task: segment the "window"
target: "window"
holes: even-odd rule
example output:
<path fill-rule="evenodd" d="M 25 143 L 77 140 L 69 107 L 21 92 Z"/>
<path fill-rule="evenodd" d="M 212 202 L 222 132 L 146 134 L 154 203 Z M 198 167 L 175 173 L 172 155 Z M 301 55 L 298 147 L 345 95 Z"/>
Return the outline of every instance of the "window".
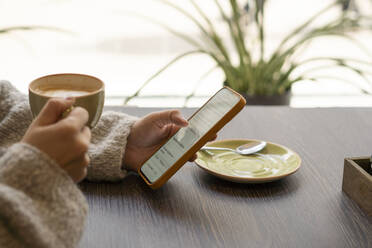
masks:
<path fill-rule="evenodd" d="M 1 58 L 0 78 L 9 80 L 22 92 L 27 93 L 27 86 L 30 81 L 45 74 L 68 72 L 91 74 L 100 78 L 106 83 L 107 105 L 121 105 L 126 97 L 132 94 L 153 74 L 177 55 L 191 48 L 188 44 L 163 29 L 158 25 L 142 18 L 133 16 L 134 12 L 157 19 L 193 36 L 198 36 L 198 31 L 190 22 L 175 11 L 157 1 L 142 0 L 132 1 L 97 0 L 93 1 L 83 0 L 76 1 L 68 0 L 16 0 L 10 1 L 0 0 L 0 13 L 1 19 L 0 28 L 16 26 L 33 26 L 56 27 L 60 30 L 37 29 L 29 31 L 16 31 L 0 35 L 0 54 Z M 185 58 L 174 64 L 148 84 L 139 97 L 132 100 L 131 104 L 139 106 L 161 106 L 174 107 L 191 106 L 200 106 L 204 101 L 221 87 L 224 78 L 222 73 L 216 70 L 202 81 L 198 81 L 214 64 L 209 58 L 201 55 L 193 55 Z M 350 106 L 372 106 L 372 96 L 363 95 L 353 86 L 336 80 L 324 79 L 321 83 L 303 82 L 296 84 L 293 89 L 292 107 Z M 320 9 L 331 2 L 322 0 L 306 1 L 277 0 L 268 2 L 266 14 L 268 18 L 266 23 L 269 40 L 267 44 L 268 49 L 273 48 L 288 31 Z M 326 55 L 351 56 L 371 62 L 371 58 L 363 51 L 345 41 L 333 38 L 321 38 L 312 45 L 303 56 Z M 320 72 L 327 75 L 336 74 L 363 85 L 363 80 L 345 70 L 337 71 L 332 69 Z M 371 33 L 365 32 L 355 36 L 371 51 L 372 37 Z M 220 21 L 217 12 L 207 6 L 214 1 L 200 1 L 203 7 L 216 22 Z M 367 12 L 371 7 L 370 1 L 360 1 L 359 7 Z M 172 1 L 193 12 L 192 7 L 182 0 Z M 186 97 L 195 90 L 195 96 L 186 101 Z M 364 85 L 365 89 L 372 90 L 372 85 Z"/>

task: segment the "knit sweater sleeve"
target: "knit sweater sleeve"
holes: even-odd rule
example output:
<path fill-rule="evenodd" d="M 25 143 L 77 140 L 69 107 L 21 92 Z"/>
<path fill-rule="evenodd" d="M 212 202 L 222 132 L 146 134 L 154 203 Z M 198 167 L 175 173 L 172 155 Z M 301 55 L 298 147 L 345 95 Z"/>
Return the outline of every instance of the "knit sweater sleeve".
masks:
<path fill-rule="evenodd" d="M 82 235 L 87 209 L 87 203 L 82 193 L 67 174 L 48 156 L 36 148 L 26 144 L 19 143 L 31 122 L 32 118 L 26 96 L 20 93 L 6 81 L 0 81 L 0 247 L 75 247 Z M 88 168 L 88 179 L 93 180 L 118 180 L 124 177 L 126 173 L 122 168 L 122 161 L 125 149 L 127 137 L 136 118 L 121 113 L 107 112 L 102 117 L 97 125 L 92 131 L 92 143 L 89 149 L 91 163 Z"/>
<path fill-rule="evenodd" d="M 26 144 L 18 143 L 11 146 L 0 159 L 0 247 L 76 247 L 82 235 L 84 228 L 84 224 L 87 212 L 87 204 L 83 195 L 76 185 L 66 173 L 50 158 L 35 148 Z"/>
<path fill-rule="evenodd" d="M 26 96 L 22 94 L 13 87 L 9 82 L 5 81 L 0 81 L 0 155 L 4 152 L 6 148 L 17 142 L 21 140 L 32 121 L 32 116 L 29 107 L 28 101 Z"/>
<path fill-rule="evenodd" d="M 121 113 L 108 111 L 103 113 L 96 127 L 92 129 L 92 135 L 91 144 L 89 148 L 89 155 L 91 159 L 91 164 L 88 170 L 87 179 L 93 181 L 116 181 L 124 178 L 127 173 L 123 168 L 123 158 L 128 136 L 131 128 L 138 118 Z"/>
<path fill-rule="evenodd" d="M 109 111 L 105 111 L 102 115 L 95 128 L 92 129 L 92 138 L 90 147 L 88 152 L 91 162 L 88 168 L 88 174 L 87 179 L 93 181 L 116 181 L 124 178 L 127 173 L 122 167 L 122 162 L 126 145 L 127 138 L 131 128 L 137 118 L 123 113 Z M 11 145 L 21 140 L 28 127 L 32 121 L 32 116 L 29 108 L 29 104 L 26 96 L 17 91 L 8 81 L 0 81 L 0 155 Z"/>

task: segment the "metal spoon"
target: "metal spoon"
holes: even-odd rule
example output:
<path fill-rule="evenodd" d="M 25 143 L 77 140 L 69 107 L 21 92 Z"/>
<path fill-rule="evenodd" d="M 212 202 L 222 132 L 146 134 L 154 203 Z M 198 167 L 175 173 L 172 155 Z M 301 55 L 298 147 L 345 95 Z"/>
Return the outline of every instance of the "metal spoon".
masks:
<path fill-rule="evenodd" d="M 252 142 L 245 144 L 244 144 L 240 146 L 235 149 L 219 147 L 217 147 L 203 146 L 200 150 L 204 151 L 213 150 L 218 150 L 231 151 L 241 155 L 247 155 L 258 152 L 259 151 L 263 149 L 267 144 L 265 141 L 252 141 Z"/>

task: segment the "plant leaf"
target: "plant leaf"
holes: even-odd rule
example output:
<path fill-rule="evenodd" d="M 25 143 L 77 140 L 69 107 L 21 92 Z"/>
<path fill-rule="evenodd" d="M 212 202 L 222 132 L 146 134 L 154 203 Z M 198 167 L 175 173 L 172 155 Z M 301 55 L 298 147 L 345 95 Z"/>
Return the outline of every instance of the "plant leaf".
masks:
<path fill-rule="evenodd" d="M 196 91 L 201 84 L 202 80 L 203 80 L 208 76 L 215 70 L 220 66 L 216 65 L 213 67 L 201 76 L 197 83 L 196 83 L 194 88 L 190 94 L 186 96 L 184 104 L 184 107 L 186 107 L 188 102 L 190 99 L 190 98 L 194 96 Z"/>
<path fill-rule="evenodd" d="M 219 37 L 210 34 L 202 24 L 193 16 L 188 12 L 184 10 L 178 6 L 166 0 L 156 0 L 163 3 L 173 8 L 188 18 L 200 29 L 207 39 L 208 40 L 212 42 L 212 46 L 213 44 L 223 55 L 227 61 L 231 61 L 230 60 L 229 56 L 226 50 L 221 46 L 220 45 L 221 42 Z"/>
<path fill-rule="evenodd" d="M 132 95 L 125 99 L 124 104 L 126 104 L 135 97 L 139 95 L 139 94 L 143 89 L 145 87 L 150 83 L 150 81 L 154 79 L 171 65 L 173 64 L 180 59 L 186 56 L 193 54 L 202 53 L 206 53 L 206 51 L 202 50 L 192 50 L 194 51 L 189 51 L 177 56 L 174 58 L 159 70 L 144 82 L 136 92 Z"/>
<path fill-rule="evenodd" d="M 180 38 L 196 48 L 203 49 L 204 49 L 202 45 L 200 44 L 195 40 L 190 37 L 186 34 L 179 32 L 173 29 L 169 26 L 151 17 L 143 15 L 138 13 L 130 12 L 123 12 L 127 15 L 129 15 L 146 20 L 150 22 L 150 23 L 154 23 L 158 25 L 172 34 Z"/>
<path fill-rule="evenodd" d="M 194 0 L 190 0 L 190 1 L 194 7 L 202 17 L 207 23 L 208 24 L 211 31 L 211 35 L 217 46 L 226 59 L 226 60 L 230 61 L 230 58 L 226 48 L 222 40 L 216 31 L 215 27 L 214 26 L 210 20 L 197 4 L 196 4 Z"/>
<path fill-rule="evenodd" d="M 322 10 L 317 13 L 308 19 L 306 22 L 299 26 L 286 36 L 279 45 L 274 54 L 279 53 L 283 46 L 291 39 L 301 32 L 312 23 L 320 16 L 322 15 L 329 10 L 334 7 L 338 4 L 337 1 L 335 2 L 330 4 Z"/>
<path fill-rule="evenodd" d="M 317 76 L 317 78 L 307 77 L 309 78 L 303 77 L 305 78 L 301 78 L 301 82 L 303 80 L 310 80 L 315 82 L 319 82 L 317 81 L 322 78 L 325 79 L 331 79 L 336 80 L 347 83 L 348 84 L 354 87 L 359 90 L 360 90 L 361 93 L 371 95 L 371 93 L 367 91 L 366 90 L 359 87 L 355 86 L 354 82 L 348 80 L 344 78 L 333 76 L 326 75 L 322 76 Z M 298 81 L 300 81 L 299 79 Z"/>

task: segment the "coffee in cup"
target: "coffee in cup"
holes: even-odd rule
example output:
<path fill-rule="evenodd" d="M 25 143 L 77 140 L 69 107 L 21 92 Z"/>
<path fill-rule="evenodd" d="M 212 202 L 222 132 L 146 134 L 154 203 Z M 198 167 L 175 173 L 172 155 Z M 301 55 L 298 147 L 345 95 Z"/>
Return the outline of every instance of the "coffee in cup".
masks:
<path fill-rule="evenodd" d="M 89 119 L 87 125 L 92 128 L 96 125 L 102 113 L 104 102 L 104 83 L 99 79 L 92 76 L 80 74 L 56 74 L 52 75 L 49 75 L 36 79 L 29 84 L 29 102 L 33 116 L 36 117 L 39 113 L 45 104 L 50 98 L 59 97 L 65 98 L 74 96 L 75 100 L 74 106 L 79 106 L 87 110 L 89 114 Z"/>
<path fill-rule="evenodd" d="M 60 98 L 75 97 L 81 96 L 91 93 L 88 91 L 68 89 L 47 89 L 45 90 L 40 90 L 39 93 L 46 96 L 51 97 L 62 97 Z"/>

